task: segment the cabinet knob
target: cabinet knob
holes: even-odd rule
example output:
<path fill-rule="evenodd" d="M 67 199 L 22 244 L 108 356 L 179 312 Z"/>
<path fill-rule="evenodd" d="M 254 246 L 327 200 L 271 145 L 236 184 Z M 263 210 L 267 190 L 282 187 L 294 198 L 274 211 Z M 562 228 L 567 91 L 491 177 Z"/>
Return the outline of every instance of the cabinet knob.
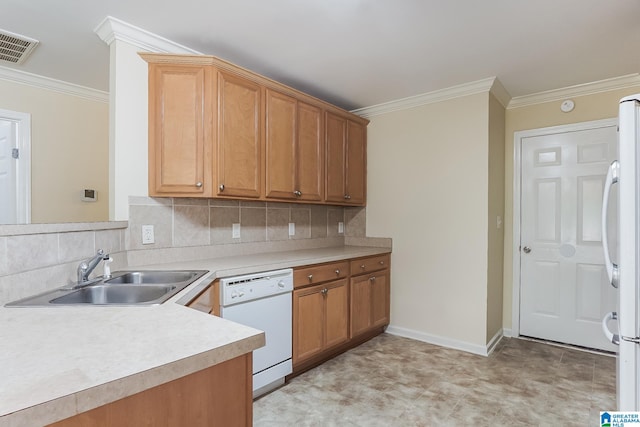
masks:
<path fill-rule="evenodd" d="M 224 192 L 225 186 L 224 184 L 220 184 L 219 186 L 219 190 L 222 192 L 223 190 Z"/>
<path fill-rule="evenodd" d="M 338 269 L 335 270 L 336 275 L 339 275 L 340 274 L 340 270 Z"/>
<path fill-rule="evenodd" d="M 328 291 L 328 290 L 329 289 L 325 288 L 321 290 L 321 293 L 325 296 L 327 295 Z"/>
<path fill-rule="evenodd" d="M 375 276 L 371 277 L 370 276 L 369 280 L 371 283 L 372 284 L 375 282 L 376 278 Z"/>
<path fill-rule="evenodd" d="M 308 280 L 311 281 L 313 280 L 313 275 L 311 274 L 309 275 L 308 276 Z"/>
<path fill-rule="evenodd" d="M 379 261 L 380 266 L 381 265 L 384 265 L 384 261 Z"/>
<path fill-rule="evenodd" d="M 350 200 L 351 198 L 351 196 L 347 194 L 347 195 L 344 196 L 345 201 L 346 200 Z"/>
<path fill-rule="evenodd" d="M 360 267 L 361 269 L 365 269 L 366 267 L 363 263 Z"/>
<path fill-rule="evenodd" d="M 302 194 L 301 191 L 297 190 L 295 192 L 294 190 L 294 195 L 297 197 L 301 197 Z"/>
<path fill-rule="evenodd" d="M 203 185 L 203 183 L 199 181 L 200 182 L 198 182 L 194 185 L 199 188 L 201 188 Z"/>

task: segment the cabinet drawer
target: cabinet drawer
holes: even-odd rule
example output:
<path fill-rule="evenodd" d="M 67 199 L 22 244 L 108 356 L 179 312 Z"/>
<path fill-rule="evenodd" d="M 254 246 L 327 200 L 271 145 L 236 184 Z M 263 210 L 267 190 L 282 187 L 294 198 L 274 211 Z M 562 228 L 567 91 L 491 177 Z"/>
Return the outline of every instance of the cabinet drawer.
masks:
<path fill-rule="evenodd" d="M 294 287 L 297 288 L 313 284 L 321 283 L 327 281 L 347 277 L 349 273 L 349 264 L 348 260 L 343 262 L 339 262 L 298 268 L 294 270 Z"/>
<path fill-rule="evenodd" d="M 350 269 L 353 276 L 367 273 L 383 269 L 389 268 L 390 262 L 390 257 L 388 253 L 384 255 L 376 256 L 354 260 L 351 261 Z"/>

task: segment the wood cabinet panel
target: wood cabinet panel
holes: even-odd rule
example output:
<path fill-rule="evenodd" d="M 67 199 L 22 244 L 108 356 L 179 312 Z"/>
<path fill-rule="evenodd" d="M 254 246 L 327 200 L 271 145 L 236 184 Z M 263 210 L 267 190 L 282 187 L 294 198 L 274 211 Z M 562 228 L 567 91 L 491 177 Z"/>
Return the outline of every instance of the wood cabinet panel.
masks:
<path fill-rule="evenodd" d="M 351 279 L 350 288 L 350 336 L 353 337 L 368 330 L 371 324 L 371 284 L 367 275 L 363 275 Z"/>
<path fill-rule="evenodd" d="M 220 316 L 220 301 L 219 280 L 216 280 L 197 296 L 187 304 L 187 306 L 196 310 L 217 316 Z"/>
<path fill-rule="evenodd" d="M 373 276 L 371 303 L 371 327 L 376 327 L 389 324 L 390 317 L 389 315 L 390 303 L 389 299 L 390 295 L 389 278 L 389 270 L 385 270 L 377 273 Z"/>
<path fill-rule="evenodd" d="M 295 98 L 283 95 L 275 91 L 266 90 L 266 137 L 265 141 L 266 169 L 266 198 L 282 198 L 291 199 L 295 198 L 296 160 L 297 131 L 296 126 L 297 102 Z"/>
<path fill-rule="evenodd" d="M 205 427 L 217 426 L 232 427 L 248 427 L 252 425 L 252 354 L 250 353 L 122 399 L 49 425 L 55 427 L 97 427 L 182 426 Z"/>
<path fill-rule="evenodd" d="M 325 297 L 326 301 L 325 318 L 325 349 L 331 348 L 347 341 L 349 337 L 348 330 L 348 315 L 349 311 L 348 300 L 348 282 L 344 279 L 326 286 L 327 291 Z"/>
<path fill-rule="evenodd" d="M 317 286 L 293 291 L 293 364 L 311 357 L 321 352 L 324 348 L 324 297 L 322 293 L 323 286 Z"/>
<path fill-rule="evenodd" d="M 261 197 L 262 145 L 261 135 L 262 119 L 261 101 L 262 97 L 262 89 L 260 85 L 249 80 L 228 73 L 218 72 L 218 109 L 217 168 L 218 172 L 217 191 L 217 196 L 234 196 L 250 198 L 257 198 Z"/>
<path fill-rule="evenodd" d="M 366 274 L 367 273 L 383 269 L 389 268 L 390 264 L 390 256 L 387 254 L 383 255 L 357 259 L 350 262 L 350 270 L 352 275 Z"/>
<path fill-rule="evenodd" d="M 334 263 L 324 264 L 300 268 L 296 268 L 294 271 L 294 287 L 298 288 L 299 287 L 310 285 L 347 277 L 349 273 L 349 261 L 343 261 Z"/>
<path fill-rule="evenodd" d="M 349 120 L 347 127 L 346 162 L 346 168 L 345 172 L 346 178 L 345 186 L 349 204 L 364 205 L 366 200 L 366 128 L 362 125 Z"/>
<path fill-rule="evenodd" d="M 322 109 L 302 102 L 298 102 L 297 128 L 298 130 L 296 172 L 296 190 L 300 191 L 299 199 L 306 201 L 319 201 L 323 200 L 324 186 L 324 148 L 323 115 Z"/>
<path fill-rule="evenodd" d="M 211 174 L 211 142 L 212 92 L 211 71 L 205 66 L 181 66 L 150 64 L 149 72 L 149 195 L 167 196 L 175 194 L 185 194 L 191 197 L 202 197 L 211 196 L 212 179 Z"/>
<path fill-rule="evenodd" d="M 346 192 L 344 171 L 346 158 L 345 157 L 346 131 L 347 127 L 346 119 L 331 113 L 327 113 L 325 117 L 325 130 L 326 149 L 325 172 L 325 201 L 329 202 L 344 203 Z"/>

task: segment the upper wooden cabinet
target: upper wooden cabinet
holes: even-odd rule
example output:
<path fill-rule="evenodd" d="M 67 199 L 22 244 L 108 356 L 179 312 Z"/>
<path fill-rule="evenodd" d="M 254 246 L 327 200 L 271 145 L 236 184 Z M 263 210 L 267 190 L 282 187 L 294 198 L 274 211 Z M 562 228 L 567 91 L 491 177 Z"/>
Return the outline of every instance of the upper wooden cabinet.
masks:
<path fill-rule="evenodd" d="M 149 64 L 149 195 L 164 197 L 213 197 L 243 199 L 291 201 L 347 205 L 364 205 L 366 201 L 366 128 L 368 121 L 296 90 L 211 56 L 140 53 Z"/>
<path fill-rule="evenodd" d="M 323 194 L 323 143 L 322 110 L 319 108 L 273 90 L 266 89 L 266 177 L 265 181 L 267 198 L 288 199 L 295 199 L 307 201 L 321 201 Z"/>
<path fill-rule="evenodd" d="M 326 188 L 325 201 L 339 204 L 362 205 L 366 204 L 366 126 L 342 116 L 327 112 L 326 117 Z"/>
<path fill-rule="evenodd" d="M 211 196 L 212 170 L 210 159 L 211 153 L 212 81 L 210 68 L 196 65 L 182 65 L 150 64 L 149 71 L 149 195 L 202 197 Z"/>
<path fill-rule="evenodd" d="M 262 117 L 261 101 L 262 95 L 262 88 L 256 83 L 246 79 L 223 72 L 218 72 L 218 120 L 217 127 L 218 131 L 217 140 L 217 182 L 216 195 L 221 196 L 234 196 L 246 198 L 258 198 L 262 195 L 261 188 L 262 143 L 261 139 Z"/>

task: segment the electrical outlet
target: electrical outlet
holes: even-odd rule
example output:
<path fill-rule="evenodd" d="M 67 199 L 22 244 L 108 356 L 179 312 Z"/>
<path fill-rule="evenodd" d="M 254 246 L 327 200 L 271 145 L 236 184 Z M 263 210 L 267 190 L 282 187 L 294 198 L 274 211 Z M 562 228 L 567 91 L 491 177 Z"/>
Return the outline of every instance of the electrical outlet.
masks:
<path fill-rule="evenodd" d="M 344 234 L 344 223 L 342 222 L 338 222 L 338 234 Z"/>
<path fill-rule="evenodd" d="M 289 223 L 288 226 L 288 235 L 290 236 L 294 236 L 295 234 L 295 223 Z"/>
<path fill-rule="evenodd" d="M 233 223 L 232 226 L 232 238 L 240 238 L 240 223 Z"/>
<path fill-rule="evenodd" d="M 152 244 L 155 242 L 154 235 L 154 226 L 152 225 L 142 225 L 142 244 L 144 245 L 148 244 Z"/>

